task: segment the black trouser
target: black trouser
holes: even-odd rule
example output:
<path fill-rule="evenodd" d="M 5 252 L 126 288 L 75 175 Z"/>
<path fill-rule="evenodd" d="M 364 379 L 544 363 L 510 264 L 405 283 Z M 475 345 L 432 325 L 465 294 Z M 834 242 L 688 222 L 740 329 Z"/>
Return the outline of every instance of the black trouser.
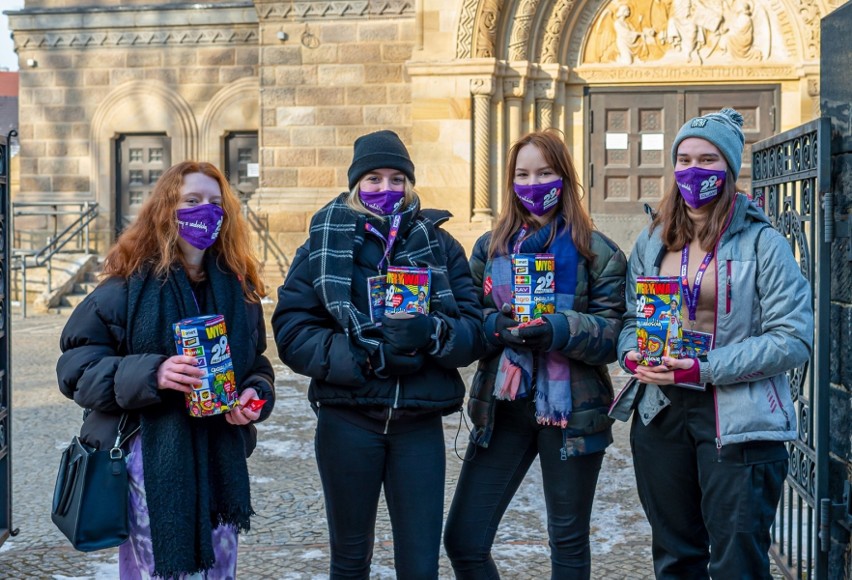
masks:
<path fill-rule="evenodd" d="M 672 404 L 660 412 L 647 427 L 635 413 L 631 429 L 631 444 L 639 496 L 652 528 L 652 545 L 655 574 L 658 579 L 770 579 L 768 553 L 770 542 L 770 531 L 788 467 L 788 453 L 783 442 L 760 441 L 716 447 L 715 405 L 712 386 L 705 393 L 669 385 L 662 388 Z"/>
<path fill-rule="evenodd" d="M 498 526 L 511 500 L 536 456 L 540 459 L 551 551 L 552 578 L 585 580 L 590 577 L 590 550 L 589 545 L 590 517 L 596 484 L 604 452 L 560 460 L 560 451 L 563 445 L 562 430 L 556 427 L 538 425 L 535 419 L 534 403 L 530 400 L 496 402 L 494 430 L 488 449 L 469 444 L 445 528 L 444 543 L 457 579 L 500 578 L 490 553 Z"/>
<path fill-rule="evenodd" d="M 324 494 L 331 553 L 330 577 L 334 579 L 345 578 L 369 579 L 378 503 L 383 488 L 392 527 L 395 569 L 398 579 L 437 579 L 445 479 L 445 449 L 441 416 L 437 414 L 416 424 L 418 428 L 384 434 L 347 421 L 344 415 L 327 406 L 319 409 L 315 443 L 316 457 Z"/>

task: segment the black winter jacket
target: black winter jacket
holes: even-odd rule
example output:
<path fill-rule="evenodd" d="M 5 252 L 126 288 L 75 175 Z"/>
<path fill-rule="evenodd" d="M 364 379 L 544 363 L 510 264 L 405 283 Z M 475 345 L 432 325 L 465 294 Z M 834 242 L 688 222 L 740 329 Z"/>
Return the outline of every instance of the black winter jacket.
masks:
<path fill-rule="evenodd" d="M 314 288 L 309 266 L 310 240 L 298 249 L 284 284 L 278 289 L 278 304 L 271 319 L 280 359 L 296 372 L 310 377 L 309 399 L 314 408 L 325 405 L 353 408 L 357 406 L 385 407 L 390 409 L 389 418 L 441 411 L 446 414 L 460 410 L 466 388 L 457 369 L 469 365 L 480 357 L 485 350 L 481 314 L 464 249 L 450 234 L 437 227 L 451 216 L 447 211 L 421 210 L 420 214 L 433 221 L 441 249 L 446 257 L 450 287 L 458 307 L 458 313 L 434 312 L 447 326 L 439 352 L 428 356 L 423 368 L 415 374 L 397 377 L 381 378 L 370 370 L 367 351 L 352 343 L 326 308 Z M 360 312 L 369 312 L 367 277 L 375 276 L 384 251 L 384 245 L 375 236 L 367 235 L 362 245 L 355 250 L 351 301 Z"/>
<path fill-rule="evenodd" d="M 125 434 L 138 427 L 138 419 L 132 411 L 160 403 L 160 396 L 157 387 L 157 370 L 163 362 L 177 352 L 128 354 L 126 337 L 128 296 L 126 280 L 114 276 L 104 281 L 74 310 L 61 335 L 60 346 L 63 353 L 56 365 L 60 391 L 85 409 L 81 437 L 84 442 L 101 449 L 113 445 L 121 413 L 130 411 Z M 257 303 L 247 303 L 245 320 L 252 343 L 247 347 L 254 355 L 247 377 L 238 388 L 240 392 L 248 387 L 254 387 L 260 398 L 268 401 L 262 410 L 260 420 L 268 418 L 274 404 L 274 373 L 270 362 L 263 353 L 266 349 L 266 335 L 262 307 Z M 252 424 L 243 428 L 248 455 L 255 446 L 256 430 Z"/>

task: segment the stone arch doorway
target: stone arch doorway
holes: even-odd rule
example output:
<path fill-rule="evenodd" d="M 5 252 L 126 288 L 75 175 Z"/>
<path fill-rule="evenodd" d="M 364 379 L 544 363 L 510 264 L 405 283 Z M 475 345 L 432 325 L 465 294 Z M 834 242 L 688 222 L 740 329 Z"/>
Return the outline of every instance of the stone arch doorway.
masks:
<path fill-rule="evenodd" d="M 167 137 L 166 143 L 169 148 L 167 160 L 197 159 L 198 145 L 198 124 L 190 105 L 173 89 L 156 81 L 130 81 L 113 89 L 98 106 L 90 127 L 90 139 L 92 151 L 91 178 L 92 192 L 101 209 L 100 215 L 106 217 L 106 223 L 99 228 L 99 235 L 106 246 L 113 241 L 115 232 L 122 228 L 121 220 L 115 220 L 123 212 L 116 198 L 119 188 L 120 175 L 117 143 L 126 135 L 161 135 Z M 150 182 L 152 177 L 150 172 L 160 170 L 145 167 L 145 181 Z M 127 194 L 137 190 L 127 187 Z"/>
<path fill-rule="evenodd" d="M 504 157 L 509 144 L 526 131 L 551 126 L 563 131 L 585 185 L 591 179 L 588 153 L 589 91 L 604 87 L 611 89 L 709 87 L 713 89 L 756 86 L 775 86 L 778 122 L 772 130 L 782 130 L 813 117 L 818 99 L 819 18 L 837 6 L 837 2 L 814 0 L 798 3 L 787 0 L 731 0 L 725 3 L 696 0 L 463 0 L 458 7 L 452 67 L 465 70 L 469 81 L 470 116 L 471 218 L 489 220 L 499 209 L 499 195 L 502 190 Z M 416 65 L 409 68 L 416 78 L 420 70 Z M 459 74 L 446 65 L 447 75 Z"/>

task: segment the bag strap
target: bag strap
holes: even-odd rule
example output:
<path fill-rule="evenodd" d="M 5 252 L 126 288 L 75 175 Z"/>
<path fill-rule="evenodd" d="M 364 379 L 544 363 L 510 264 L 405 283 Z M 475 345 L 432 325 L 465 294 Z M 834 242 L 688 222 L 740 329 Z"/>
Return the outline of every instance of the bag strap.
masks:
<path fill-rule="evenodd" d="M 117 428 L 117 435 L 113 446 L 110 450 L 110 459 L 119 459 L 123 458 L 124 454 L 122 447 L 129 439 L 133 435 L 140 429 L 141 425 L 137 425 L 131 432 L 122 437 L 128 420 L 128 413 L 123 413 L 119 421 Z"/>

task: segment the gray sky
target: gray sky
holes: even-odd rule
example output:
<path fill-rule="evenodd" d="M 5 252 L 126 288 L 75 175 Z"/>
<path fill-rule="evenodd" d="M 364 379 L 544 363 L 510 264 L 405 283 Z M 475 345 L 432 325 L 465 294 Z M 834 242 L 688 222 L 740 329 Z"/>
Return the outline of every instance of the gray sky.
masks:
<path fill-rule="evenodd" d="M 13 44 L 8 27 L 8 19 L 1 11 L 22 9 L 24 5 L 24 0 L 2 0 L 0 3 L 0 70 L 7 70 L 14 71 L 18 70 L 17 56 L 14 52 L 13 48 Z"/>

